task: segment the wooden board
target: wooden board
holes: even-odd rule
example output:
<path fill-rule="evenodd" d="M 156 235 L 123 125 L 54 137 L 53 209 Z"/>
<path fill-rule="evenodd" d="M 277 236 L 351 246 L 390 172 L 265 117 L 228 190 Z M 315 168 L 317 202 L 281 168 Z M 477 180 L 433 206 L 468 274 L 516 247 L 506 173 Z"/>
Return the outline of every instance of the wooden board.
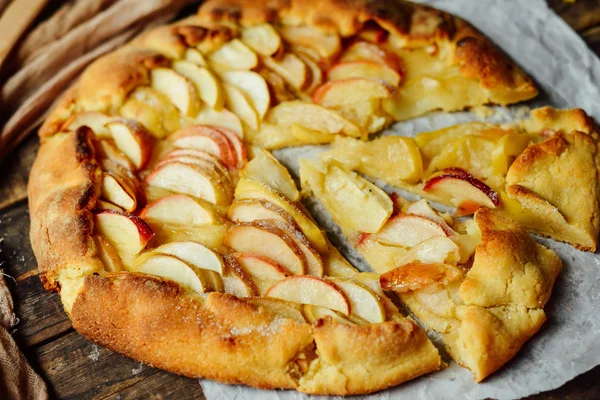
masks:
<path fill-rule="evenodd" d="M 7 279 L 15 301 L 17 314 L 20 321 L 14 336 L 28 359 L 48 384 L 52 397 L 64 399 L 146 399 L 150 398 L 203 399 L 201 387 L 197 380 L 185 378 L 154 369 L 93 344 L 74 331 L 68 318 L 62 308 L 58 295 L 45 292 L 37 275 L 36 263 L 29 242 L 29 216 L 25 200 L 27 179 L 38 145 L 37 139 L 33 137 L 28 139 L 2 167 L 0 178 L 0 261 L 6 273 L 12 276 L 15 280 Z M 576 29 L 596 52 L 600 52 L 600 0 L 578 0 L 573 3 L 568 3 L 562 0 L 549 0 L 549 4 L 572 26 Z M 532 396 L 528 399 L 542 400 L 571 398 L 584 399 L 600 399 L 600 367 L 596 367 L 556 390 Z"/>

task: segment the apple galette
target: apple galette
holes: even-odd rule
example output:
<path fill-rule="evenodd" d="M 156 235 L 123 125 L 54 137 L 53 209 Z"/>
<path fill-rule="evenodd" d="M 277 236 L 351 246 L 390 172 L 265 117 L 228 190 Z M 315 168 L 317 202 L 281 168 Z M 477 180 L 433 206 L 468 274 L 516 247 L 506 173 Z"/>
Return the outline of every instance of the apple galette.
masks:
<path fill-rule="evenodd" d="M 418 324 L 398 310 L 394 291 L 425 324 L 442 333 L 453 357 L 481 380 L 511 358 L 544 321 L 543 309 L 561 265 L 555 254 L 532 241 L 525 229 L 494 209 L 511 202 L 528 220 L 505 212 L 532 229 L 588 248 L 594 248 L 597 222 L 595 179 L 584 170 L 596 164 L 595 129 L 572 125 L 567 113 L 543 111 L 550 122 L 534 118 L 519 129 L 480 124 L 449 129 L 452 134 L 423 134 L 423 144 L 402 137 L 364 141 L 390 124 L 435 110 L 453 111 L 489 103 L 505 105 L 534 97 L 538 92 L 530 79 L 490 42 L 466 22 L 434 9 L 401 1 L 276 0 L 272 1 L 208 0 L 192 17 L 145 33 L 122 48 L 93 62 L 59 101 L 40 130 L 41 146 L 29 181 L 32 244 L 46 289 L 58 292 L 75 329 L 92 340 L 135 359 L 183 375 L 264 388 L 288 388 L 315 394 L 362 394 L 384 389 L 444 367 L 438 351 Z M 267 149 L 334 142 L 327 161 L 303 162 L 303 178 L 377 272 L 359 272 L 340 254 L 301 203 L 302 193 L 286 168 Z M 391 198 L 352 169 L 457 205 L 464 215 L 477 210 L 474 221 L 456 221 L 432 209 L 426 201 L 410 203 Z M 582 175 L 570 191 L 578 203 L 574 212 L 559 183 L 574 184 L 569 175 Z"/>

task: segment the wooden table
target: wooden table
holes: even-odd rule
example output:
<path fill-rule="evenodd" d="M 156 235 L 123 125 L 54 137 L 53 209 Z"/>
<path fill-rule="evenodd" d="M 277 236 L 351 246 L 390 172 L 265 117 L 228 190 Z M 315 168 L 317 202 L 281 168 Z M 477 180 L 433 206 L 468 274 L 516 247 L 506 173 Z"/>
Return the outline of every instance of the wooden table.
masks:
<path fill-rule="evenodd" d="M 26 181 L 38 146 L 37 138 L 31 137 L 3 166 L 0 182 L 0 264 L 6 273 L 14 277 L 9 283 L 15 301 L 20 322 L 14 335 L 19 345 L 34 368 L 47 381 L 52 398 L 91 399 L 141 399 L 158 398 L 199 399 L 204 398 L 201 387 L 197 380 L 185 378 L 149 367 L 91 343 L 74 331 L 61 305 L 58 295 L 46 293 L 39 279 L 35 260 L 29 241 L 29 217 L 26 199 Z M 586 40 L 594 51 L 600 54 L 600 0 L 578 0 L 574 2 L 565 2 L 561 0 L 549 0 L 550 5 Z M 529 397 L 533 399 L 600 399 L 600 367 L 596 367 L 556 390 Z"/>

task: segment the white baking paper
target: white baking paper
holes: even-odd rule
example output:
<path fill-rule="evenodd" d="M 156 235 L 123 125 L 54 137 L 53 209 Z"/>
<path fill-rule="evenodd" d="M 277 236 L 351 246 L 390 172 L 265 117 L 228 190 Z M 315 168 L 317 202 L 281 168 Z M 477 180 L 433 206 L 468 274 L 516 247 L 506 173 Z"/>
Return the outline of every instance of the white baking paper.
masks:
<path fill-rule="evenodd" d="M 565 264 L 546 308 L 548 320 L 539 333 L 529 341 L 508 365 L 480 384 L 475 384 L 471 373 L 451 362 L 448 368 L 374 395 L 378 399 L 398 398 L 413 399 L 513 399 L 556 388 L 600 363 L 600 259 L 598 255 L 578 251 L 568 245 L 544 239 L 537 240 L 556 251 Z M 463 17 L 489 37 L 515 60 L 538 84 L 543 93 L 529 106 L 551 105 L 557 107 L 580 107 L 600 121 L 600 61 L 577 34 L 541 0 L 422 0 L 422 2 Z M 292 391 L 265 391 L 239 386 L 229 386 L 202 379 L 201 383 L 207 399 L 270 400 L 294 400 L 311 397 Z M 452 114 L 438 113 L 395 125 L 383 134 L 399 134 L 411 136 L 417 133 L 473 120 L 482 120 L 474 113 L 463 112 Z M 317 220 L 352 263 L 361 270 L 368 270 L 368 266 L 344 241 L 340 232 L 317 202 L 308 200 L 307 205 Z M 314 158 L 323 148 L 313 146 L 280 150 L 274 154 L 297 175 L 299 157 Z M 522 105 L 506 109 L 498 108 L 490 121 L 501 122 L 522 118 L 525 110 Z M 382 185 L 389 192 L 393 188 Z"/>

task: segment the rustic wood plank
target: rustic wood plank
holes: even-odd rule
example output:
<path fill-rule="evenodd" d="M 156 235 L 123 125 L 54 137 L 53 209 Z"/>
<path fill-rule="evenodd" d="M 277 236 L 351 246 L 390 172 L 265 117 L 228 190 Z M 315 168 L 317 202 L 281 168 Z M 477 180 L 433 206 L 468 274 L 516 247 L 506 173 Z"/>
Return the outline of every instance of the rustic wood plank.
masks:
<path fill-rule="evenodd" d="M 108 350 L 87 340 L 77 333 L 71 332 L 26 354 L 36 370 L 49 384 L 49 389 L 53 397 L 64 399 L 107 399 L 187 398 L 204 399 L 198 380 L 185 378 L 152 368 Z"/>
<path fill-rule="evenodd" d="M 571 2 L 567 2 L 563 0 L 549 0 L 549 5 L 576 31 L 581 31 L 591 27 L 600 23 L 600 0 L 582 0 Z"/>
<path fill-rule="evenodd" d="M 36 135 L 32 135 L 0 166 L 3 172 L 0 176 L 0 210 L 5 208 L 17 202 L 24 200 L 27 196 L 27 185 L 29 173 L 39 146 L 39 141 Z"/>

